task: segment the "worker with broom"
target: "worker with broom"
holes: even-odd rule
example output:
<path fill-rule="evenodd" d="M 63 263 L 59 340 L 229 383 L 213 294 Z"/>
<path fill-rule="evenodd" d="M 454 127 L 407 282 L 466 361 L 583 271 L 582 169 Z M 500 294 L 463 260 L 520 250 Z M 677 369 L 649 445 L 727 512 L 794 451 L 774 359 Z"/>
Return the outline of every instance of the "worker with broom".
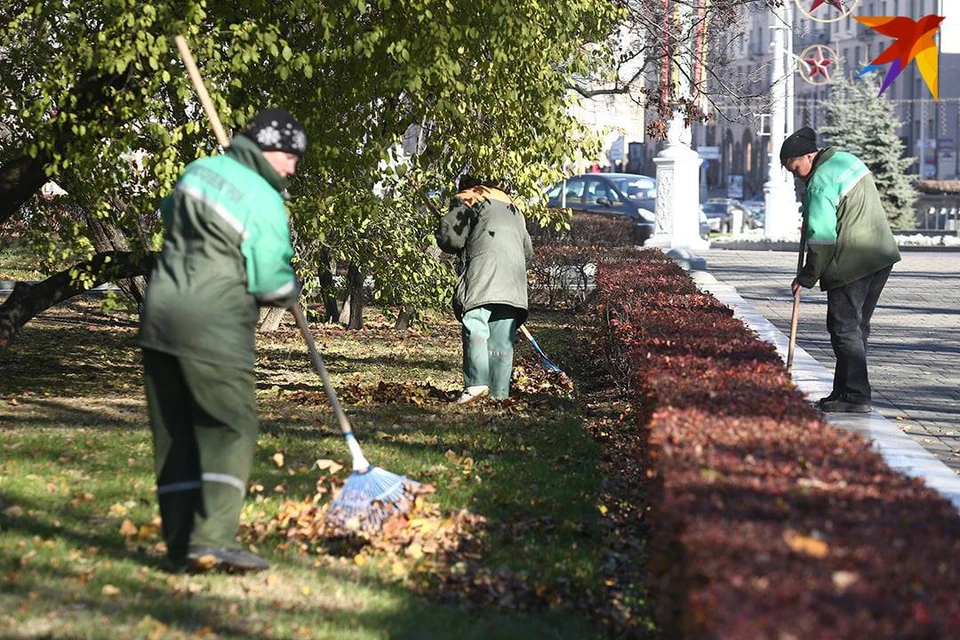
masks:
<path fill-rule="evenodd" d="M 526 266 L 533 255 L 532 243 L 522 215 L 511 199 L 504 184 L 467 174 L 458 181 L 458 192 L 452 200 L 448 213 L 441 220 L 436 234 L 437 244 L 444 251 L 458 255 L 458 277 L 453 302 L 455 315 L 462 325 L 464 391 L 456 402 L 466 404 L 488 395 L 497 399 L 508 398 L 513 365 L 513 346 L 517 330 L 528 315 Z"/>
<path fill-rule="evenodd" d="M 216 569 L 237 572 L 267 569 L 268 562 L 240 548 L 236 537 L 258 433 L 255 399 L 255 335 L 259 305 L 292 306 L 298 299 L 299 287 L 290 262 L 293 254 L 285 205 L 282 196 L 306 148 L 305 128 L 283 109 L 271 108 L 257 114 L 220 155 L 201 159 L 189 164 L 161 206 L 165 243 L 150 277 L 141 317 L 139 344 L 143 350 L 146 392 L 153 439 L 158 498 L 169 562 L 173 568 Z"/>
<path fill-rule="evenodd" d="M 867 368 L 867 350 L 871 318 L 893 265 L 901 259 L 898 248 L 887 221 L 872 174 L 863 162 L 852 154 L 829 147 L 819 150 L 814 129 L 804 127 L 787 137 L 780 150 L 781 163 L 795 176 L 807 183 L 803 199 L 806 223 L 803 232 L 807 249 L 806 258 L 792 284 L 793 295 L 797 298 L 802 287 L 811 288 L 817 281 L 827 293 L 827 326 L 836 360 L 836 366 L 832 392 L 817 403 L 821 411 L 863 413 L 871 411 L 871 390 Z"/>

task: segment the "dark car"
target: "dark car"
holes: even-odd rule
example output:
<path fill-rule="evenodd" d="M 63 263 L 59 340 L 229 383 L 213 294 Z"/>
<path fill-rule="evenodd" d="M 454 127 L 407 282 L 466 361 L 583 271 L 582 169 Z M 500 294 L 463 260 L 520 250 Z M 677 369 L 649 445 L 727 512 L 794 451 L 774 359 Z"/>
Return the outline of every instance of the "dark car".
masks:
<path fill-rule="evenodd" d="M 656 194 L 656 180 L 647 176 L 616 173 L 591 173 L 573 177 L 556 185 L 547 192 L 549 207 L 566 207 L 576 212 L 600 214 L 611 217 L 625 216 L 635 222 L 634 239 L 637 244 L 643 244 L 653 233 L 655 224 L 653 211 Z"/>
<path fill-rule="evenodd" d="M 708 219 L 711 231 L 721 233 L 733 233 L 734 212 L 739 212 L 741 216 L 741 226 L 738 232 L 756 228 L 761 225 L 754 217 L 753 212 L 738 201 L 730 198 L 712 198 L 702 205 L 703 211 Z"/>
<path fill-rule="evenodd" d="M 765 212 L 765 197 L 761 196 L 757 196 L 752 199 L 744 202 L 744 206 L 751 210 L 755 224 L 756 222 L 755 228 L 762 227 L 764 226 Z"/>

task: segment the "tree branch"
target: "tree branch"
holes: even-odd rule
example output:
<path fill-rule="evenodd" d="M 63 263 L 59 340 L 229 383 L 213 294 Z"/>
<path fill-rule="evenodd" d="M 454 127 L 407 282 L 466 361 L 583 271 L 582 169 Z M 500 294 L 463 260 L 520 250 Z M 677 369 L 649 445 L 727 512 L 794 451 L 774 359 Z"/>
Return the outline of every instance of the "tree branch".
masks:
<path fill-rule="evenodd" d="M 12 293 L 0 306 L 0 351 L 6 350 L 25 324 L 47 309 L 63 301 L 87 291 L 93 287 L 120 279 L 146 275 L 152 268 L 156 257 L 155 253 L 141 254 L 114 251 L 98 253 L 90 260 L 66 269 L 38 283 L 17 282 Z M 89 274 L 94 279 L 90 285 L 78 281 L 77 273 Z"/>

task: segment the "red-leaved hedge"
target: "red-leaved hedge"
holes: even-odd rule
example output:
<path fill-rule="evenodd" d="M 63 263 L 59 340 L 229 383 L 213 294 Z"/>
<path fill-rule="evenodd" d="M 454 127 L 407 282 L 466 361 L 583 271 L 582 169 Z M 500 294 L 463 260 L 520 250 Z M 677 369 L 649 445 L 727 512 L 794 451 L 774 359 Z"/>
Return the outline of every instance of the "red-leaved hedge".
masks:
<path fill-rule="evenodd" d="M 960 517 L 950 503 L 918 481 L 892 471 L 862 436 L 830 427 L 791 382 L 773 347 L 762 341 L 715 298 L 698 290 L 686 273 L 660 251 L 646 250 L 635 260 L 601 265 L 596 276 L 599 308 L 606 324 L 610 353 L 625 375 L 649 438 L 645 473 L 651 497 L 650 579 L 658 623 L 665 637 L 777 639 L 960 638 Z"/>

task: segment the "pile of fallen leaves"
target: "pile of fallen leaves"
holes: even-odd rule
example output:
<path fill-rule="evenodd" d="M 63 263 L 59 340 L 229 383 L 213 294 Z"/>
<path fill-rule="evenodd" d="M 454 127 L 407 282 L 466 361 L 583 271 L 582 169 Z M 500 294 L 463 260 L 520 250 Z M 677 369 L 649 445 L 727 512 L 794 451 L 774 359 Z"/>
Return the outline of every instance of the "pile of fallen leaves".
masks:
<path fill-rule="evenodd" d="M 563 397 L 569 397 L 574 389 L 573 381 L 564 373 L 551 372 L 538 364 L 524 361 L 514 365 L 512 381 L 513 390 L 522 394 L 532 395 L 541 394 Z"/>
<path fill-rule="evenodd" d="M 464 509 L 455 513 L 443 514 L 438 506 L 429 499 L 436 489 L 432 484 L 408 485 L 408 494 L 411 498 L 404 511 L 392 513 L 379 527 L 364 526 L 360 523 L 341 522 L 328 517 L 329 495 L 339 489 L 332 475 L 318 482 L 318 493 L 303 500 L 286 500 L 279 508 L 275 517 L 244 526 L 247 542 L 259 544 L 271 538 L 279 538 L 278 548 L 294 547 L 302 554 L 324 557 L 331 562 L 349 561 L 360 568 L 372 564 L 394 579 L 405 579 L 414 576 L 441 576 L 465 570 L 466 562 L 480 558 L 477 551 L 485 519 Z M 321 465 L 328 469 L 330 461 L 317 461 Z"/>
<path fill-rule="evenodd" d="M 347 405 L 354 406 L 388 405 L 394 404 L 422 406 L 451 403 L 459 397 L 460 390 L 442 389 L 428 382 L 408 382 L 380 381 L 370 384 L 364 384 L 358 379 L 354 379 L 337 389 L 338 400 Z M 551 371 L 542 366 L 535 358 L 526 353 L 517 353 L 512 374 L 512 401 L 522 398 L 535 401 L 538 397 L 571 398 L 575 387 L 572 380 L 566 373 Z M 305 404 L 323 404 L 328 402 L 325 393 L 320 391 L 297 390 L 282 392 L 284 401 Z"/>

